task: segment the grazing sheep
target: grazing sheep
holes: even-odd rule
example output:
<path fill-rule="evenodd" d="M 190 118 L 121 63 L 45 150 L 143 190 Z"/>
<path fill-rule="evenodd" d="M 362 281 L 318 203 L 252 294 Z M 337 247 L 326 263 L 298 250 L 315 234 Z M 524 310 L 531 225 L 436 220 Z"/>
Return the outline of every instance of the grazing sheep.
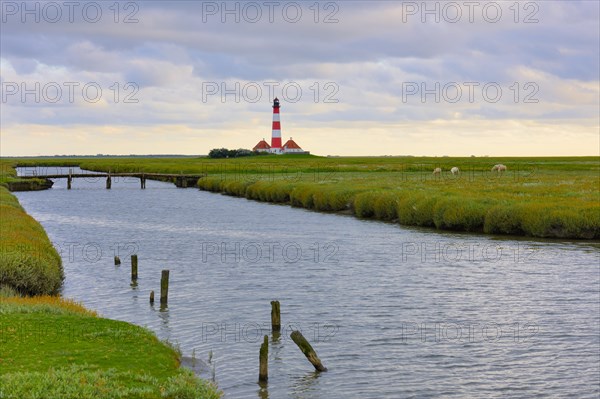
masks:
<path fill-rule="evenodd" d="M 458 167 L 452 167 L 450 171 L 451 171 L 452 175 L 460 174 L 460 171 Z"/>
<path fill-rule="evenodd" d="M 496 172 L 501 173 L 499 172 L 504 172 L 508 169 L 507 168 L 505 165 L 501 164 L 497 164 L 496 166 L 495 164 L 491 170 L 492 172 Z"/>
<path fill-rule="evenodd" d="M 439 168 L 435 168 L 433 172 L 434 175 L 438 175 L 441 174 L 441 170 L 442 172 L 441 168 L 437 167 Z"/>

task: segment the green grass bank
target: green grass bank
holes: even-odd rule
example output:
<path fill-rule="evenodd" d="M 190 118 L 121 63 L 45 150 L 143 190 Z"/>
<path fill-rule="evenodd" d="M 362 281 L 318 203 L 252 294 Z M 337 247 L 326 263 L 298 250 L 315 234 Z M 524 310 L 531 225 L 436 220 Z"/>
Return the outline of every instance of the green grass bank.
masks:
<path fill-rule="evenodd" d="M 212 384 L 198 378 L 190 371 L 179 367 L 179 356 L 177 351 L 157 339 L 151 331 L 128 323 L 98 317 L 92 312 L 70 301 L 54 296 L 42 296 L 30 298 L 11 297 L 0 300 L 0 389 L 0 398 L 33 399 L 59 398 L 63 399 L 132 398 L 215 399 L 221 396 Z"/>
<path fill-rule="evenodd" d="M 57 294 L 61 288 L 64 275 L 60 256 L 52 245 L 41 225 L 24 211 L 14 196 L 4 187 L 0 185 L 0 219 L 2 226 L 0 233 L 0 290 L 10 289 L 24 295 Z"/>
<path fill-rule="evenodd" d="M 499 158 L 477 157 L 322 157 L 299 155 L 231 159 L 183 158 L 126 158 L 38 159 L 14 160 L 21 166 L 42 166 L 49 169 L 57 165 L 77 165 L 89 170 L 121 172 L 203 173 L 208 176 L 199 180 L 198 185 L 201 189 L 261 201 L 287 204 L 312 210 L 349 213 L 358 217 L 396 222 L 401 225 L 430 227 L 435 229 L 551 238 L 584 239 L 600 239 L 600 157 L 505 157 Z M 490 168 L 499 162 L 508 166 L 506 173 L 493 173 Z M 452 175 L 449 171 L 454 165 L 461 169 L 460 175 Z M 433 175 L 432 171 L 439 166 L 442 170 L 441 175 Z"/>

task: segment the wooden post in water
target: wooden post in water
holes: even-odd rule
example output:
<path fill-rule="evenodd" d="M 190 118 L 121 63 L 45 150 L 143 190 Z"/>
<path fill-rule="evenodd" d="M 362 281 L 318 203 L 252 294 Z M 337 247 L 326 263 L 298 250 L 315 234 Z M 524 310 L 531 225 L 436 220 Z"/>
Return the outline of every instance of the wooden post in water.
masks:
<path fill-rule="evenodd" d="M 271 316 L 272 332 L 280 332 L 281 327 L 280 316 L 280 302 L 278 301 L 271 301 Z"/>
<path fill-rule="evenodd" d="M 145 174 L 142 174 L 141 178 L 140 179 L 141 185 L 141 189 L 145 189 L 146 187 L 146 179 Z"/>
<path fill-rule="evenodd" d="M 106 182 L 106 189 L 111 189 L 111 175 L 109 171 Z"/>
<path fill-rule="evenodd" d="M 67 179 L 67 189 L 70 190 L 72 186 L 72 177 L 70 172 Z"/>
<path fill-rule="evenodd" d="M 136 253 L 135 255 L 131 255 L 131 277 L 132 281 L 136 281 L 138 277 L 138 258 Z"/>
<path fill-rule="evenodd" d="M 314 367 L 318 371 L 327 371 L 327 368 L 322 365 L 321 361 L 312 347 L 299 331 L 293 331 L 290 336 Z"/>
<path fill-rule="evenodd" d="M 169 276 L 169 270 L 162 270 L 161 279 L 161 289 L 160 300 L 161 306 L 167 305 L 168 299 Z"/>
<path fill-rule="evenodd" d="M 149 301 L 152 306 L 154 303 L 154 297 L 155 295 L 153 290 L 150 292 L 150 296 Z"/>
<path fill-rule="evenodd" d="M 263 343 L 261 344 L 259 356 L 259 382 L 263 383 L 268 381 L 268 336 L 265 334 Z"/>
<path fill-rule="evenodd" d="M 120 265 L 121 263 L 119 256 L 115 256 L 114 259 L 114 264 L 116 265 Z"/>

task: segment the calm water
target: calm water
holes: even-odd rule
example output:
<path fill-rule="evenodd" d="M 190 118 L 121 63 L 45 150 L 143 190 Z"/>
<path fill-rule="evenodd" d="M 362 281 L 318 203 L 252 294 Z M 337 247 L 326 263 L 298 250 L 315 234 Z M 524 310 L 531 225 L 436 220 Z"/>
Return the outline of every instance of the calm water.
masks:
<path fill-rule="evenodd" d="M 139 190 L 139 180 L 113 180 L 112 190 L 104 190 L 104 179 L 76 179 L 68 192 L 65 180 L 58 180 L 49 191 L 16 193 L 24 208 L 44 226 L 55 246 L 61 250 L 66 274 L 64 293 L 107 317 L 149 327 L 161 338 L 179 345 L 185 356 L 194 356 L 206 363 L 212 350 L 212 364 L 202 366 L 202 375 L 210 379 L 213 371 L 217 382 L 228 398 L 539 398 L 543 397 L 598 398 L 600 389 L 600 247 L 597 243 L 519 240 L 463 234 L 440 234 L 429 230 L 407 229 L 395 225 L 266 204 L 148 181 L 146 190 Z M 268 389 L 257 386 L 258 354 L 263 334 L 270 334 L 270 300 L 281 300 L 283 335 L 270 341 Z M 301 329 L 330 371 L 318 375 L 289 337 L 291 329 Z M 170 292 L 168 309 L 149 305 L 149 290 L 159 291 L 161 269 L 170 269 Z M 130 253 L 139 253 L 139 278 L 137 287 L 130 286 Z M 124 264 L 114 267 L 113 256 L 118 252 Z"/>

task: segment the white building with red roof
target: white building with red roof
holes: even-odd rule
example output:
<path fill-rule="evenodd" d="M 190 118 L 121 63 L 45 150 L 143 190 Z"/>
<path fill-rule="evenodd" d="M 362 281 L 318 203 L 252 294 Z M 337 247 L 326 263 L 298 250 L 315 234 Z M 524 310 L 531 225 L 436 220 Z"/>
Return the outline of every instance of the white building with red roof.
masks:
<path fill-rule="evenodd" d="M 286 153 L 305 153 L 305 152 L 290 136 L 290 138 L 283 146 L 283 151 Z"/>
<path fill-rule="evenodd" d="M 264 152 L 269 152 L 271 148 L 271 146 L 266 142 L 264 138 L 253 148 L 253 151 Z"/>

